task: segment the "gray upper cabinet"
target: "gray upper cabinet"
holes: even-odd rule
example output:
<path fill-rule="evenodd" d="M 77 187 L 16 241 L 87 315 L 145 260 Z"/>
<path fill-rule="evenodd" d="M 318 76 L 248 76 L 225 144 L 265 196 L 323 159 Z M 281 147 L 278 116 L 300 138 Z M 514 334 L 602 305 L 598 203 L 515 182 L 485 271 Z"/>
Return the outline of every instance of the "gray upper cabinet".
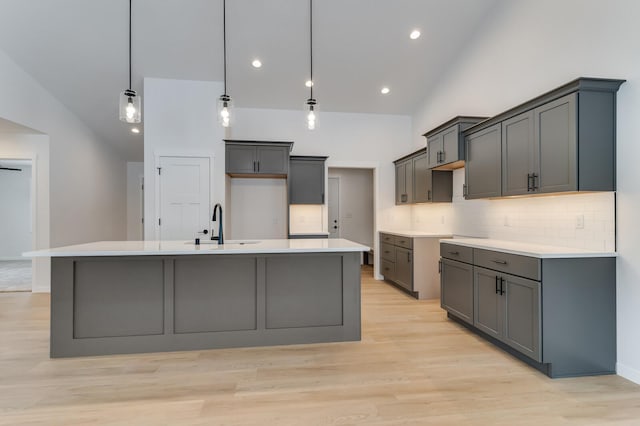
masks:
<path fill-rule="evenodd" d="M 466 154 L 467 158 L 465 168 L 465 181 L 464 194 L 466 199 L 497 197 L 501 196 L 501 125 L 499 123 L 488 128 L 483 129 L 466 137 Z"/>
<path fill-rule="evenodd" d="M 466 167 L 475 169 L 466 173 L 466 198 L 482 198 L 528 194 L 582 191 L 614 191 L 616 187 L 616 122 L 616 92 L 624 80 L 580 78 L 467 129 L 464 133 L 467 146 Z M 479 140 L 489 145 L 485 132 L 499 125 L 501 129 L 501 185 L 488 187 L 496 176 L 494 170 L 488 170 L 488 154 L 483 157 L 479 142 L 476 147 L 468 142 Z"/>
<path fill-rule="evenodd" d="M 225 157 L 225 169 L 226 173 L 232 176 L 245 177 L 286 177 L 289 172 L 289 153 L 294 142 L 269 142 L 253 141 L 225 140 L 226 144 Z"/>
<path fill-rule="evenodd" d="M 452 202 L 452 171 L 444 170 L 433 170 L 429 168 L 427 150 L 421 149 L 400 159 L 395 161 L 396 169 L 396 204 L 430 203 L 433 202 Z"/>
<path fill-rule="evenodd" d="M 405 204 L 413 204 L 413 164 L 411 159 L 401 161 L 396 163 L 396 205 Z"/>
<path fill-rule="evenodd" d="M 289 204 L 324 204 L 325 200 L 325 162 L 327 157 L 297 156 L 291 156 L 288 185 L 289 187 Z"/>
<path fill-rule="evenodd" d="M 464 140 L 462 132 L 469 127 L 483 121 L 486 117 L 471 117 L 459 116 L 422 135 L 427 138 L 428 164 L 428 168 L 441 168 L 446 170 L 450 170 L 463 167 L 465 158 Z"/>

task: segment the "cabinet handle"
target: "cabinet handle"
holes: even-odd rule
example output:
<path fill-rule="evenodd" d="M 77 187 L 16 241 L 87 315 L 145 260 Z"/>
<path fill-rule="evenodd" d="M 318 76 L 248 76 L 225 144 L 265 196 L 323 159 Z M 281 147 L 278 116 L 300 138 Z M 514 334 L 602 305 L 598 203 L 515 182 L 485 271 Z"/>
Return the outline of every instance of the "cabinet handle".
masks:
<path fill-rule="evenodd" d="M 532 189 L 532 183 L 531 185 L 532 178 L 532 174 L 527 174 L 527 192 L 530 192 Z"/>
<path fill-rule="evenodd" d="M 504 295 L 505 293 L 503 286 L 505 280 L 501 277 L 500 278 L 500 295 Z"/>
<path fill-rule="evenodd" d="M 491 261 L 495 263 L 497 264 L 506 265 L 507 265 L 507 261 L 502 260 L 498 260 L 494 259 L 494 260 Z"/>
<path fill-rule="evenodd" d="M 497 276 L 495 276 L 495 293 L 498 294 L 499 294 L 498 283 L 499 277 Z"/>
<path fill-rule="evenodd" d="M 403 203 L 407 201 L 407 194 L 402 194 L 401 197 L 401 202 L 403 202 Z"/>
<path fill-rule="evenodd" d="M 427 195 L 427 200 L 431 200 L 432 199 L 432 195 L 430 194 L 432 194 L 431 190 L 428 190 Z"/>
<path fill-rule="evenodd" d="M 387 250 L 384 251 L 385 254 L 389 254 L 391 252 Z"/>
<path fill-rule="evenodd" d="M 409 252 L 407 252 L 407 262 L 411 262 L 411 253 Z"/>
<path fill-rule="evenodd" d="M 442 262 L 440 259 L 438 262 L 438 273 L 441 273 L 442 269 Z"/>
<path fill-rule="evenodd" d="M 467 197 L 466 196 L 468 195 L 468 191 L 467 186 L 466 184 L 463 184 L 463 196 Z"/>
<path fill-rule="evenodd" d="M 459 252 L 457 251 L 449 251 L 449 254 L 454 255 L 459 255 Z"/>
<path fill-rule="evenodd" d="M 257 164 L 257 172 L 260 172 L 260 161 L 258 161 Z"/>
<path fill-rule="evenodd" d="M 440 161 L 441 162 L 443 163 L 445 160 L 445 153 L 446 152 L 442 151 L 439 153 L 441 154 Z"/>
<path fill-rule="evenodd" d="M 532 187 L 532 191 L 538 191 L 537 180 L 539 176 L 535 173 L 533 173 L 532 176 L 532 180 L 533 182 Z"/>

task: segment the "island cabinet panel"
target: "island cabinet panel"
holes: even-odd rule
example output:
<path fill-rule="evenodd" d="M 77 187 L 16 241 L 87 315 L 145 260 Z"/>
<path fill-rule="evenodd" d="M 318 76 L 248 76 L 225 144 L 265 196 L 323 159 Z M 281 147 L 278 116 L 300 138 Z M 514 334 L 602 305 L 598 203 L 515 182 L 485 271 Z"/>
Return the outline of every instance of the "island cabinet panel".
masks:
<path fill-rule="evenodd" d="M 303 256 L 293 260 L 286 257 L 274 257 L 266 260 L 266 284 L 265 288 L 266 300 L 266 327 L 270 329 L 327 326 L 337 326 L 343 324 L 343 293 L 342 256 Z"/>
<path fill-rule="evenodd" d="M 217 254 L 212 247 L 212 253 L 177 255 L 81 256 L 53 257 L 51 267 L 51 318 L 50 353 L 52 358 L 61 357 L 205 349 L 361 340 L 360 281 L 360 253 L 356 251 Z"/>
<path fill-rule="evenodd" d="M 206 258 L 176 259 L 174 263 L 174 333 L 185 333 L 248 330 L 257 329 L 256 320 L 257 286 L 256 273 L 256 259 L 251 257 L 219 256 L 214 258 Z"/>
<path fill-rule="evenodd" d="M 156 335 L 162 334 L 164 330 L 163 324 L 164 304 L 163 264 L 161 260 L 134 261 L 120 260 L 80 260 L 74 263 L 73 302 L 73 337 L 77 339 L 125 336 Z"/>

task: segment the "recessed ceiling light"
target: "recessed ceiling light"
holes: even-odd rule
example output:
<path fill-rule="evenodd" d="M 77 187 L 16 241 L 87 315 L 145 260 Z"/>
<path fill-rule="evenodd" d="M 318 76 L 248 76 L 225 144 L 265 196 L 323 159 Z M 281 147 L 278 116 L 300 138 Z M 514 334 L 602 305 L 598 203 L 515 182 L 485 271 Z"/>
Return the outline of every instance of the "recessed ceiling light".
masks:
<path fill-rule="evenodd" d="M 410 38 L 413 40 L 417 39 L 419 38 L 421 34 L 419 30 L 415 29 L 417 30 L 413 30 L 410 34 Z"/>
<path fill-rule="evenodd" d="M 136 134 L 140 133 L 140 132 L 139 128 L 135 127 L 133 127 L 132 129 L 131 127 L 131 132 Z"/>
<path fill-rule="evenodd" d="M 307 87 L 309 87 L 313 86 L 313 82 L 311 80 L 307 80 L 305 83 L 306 88 Z"/>
<path fill-rule="evenodd" d="M 252 66 L 255 68 L 260 68 L 262 65 L 261 61 L 258 59 L 254 59 L 252 62 Z"/>
<path fill-rule="evenodd" d="M 387 87 L 383 87 L 381 90 L 382 95 L 383 94 L 387 94 L 390 93 L 390 89 Z"/>

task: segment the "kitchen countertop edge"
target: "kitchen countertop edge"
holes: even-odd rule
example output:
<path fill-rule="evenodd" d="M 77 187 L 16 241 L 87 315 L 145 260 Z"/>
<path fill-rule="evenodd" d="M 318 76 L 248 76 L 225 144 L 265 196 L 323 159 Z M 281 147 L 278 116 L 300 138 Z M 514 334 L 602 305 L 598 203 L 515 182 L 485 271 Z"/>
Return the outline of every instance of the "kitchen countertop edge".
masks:
<path fill-rule="evenodd" d="M 439 241 L 441 242 L 473 248 L 497 251 L 510 254 L 539 258 L 587 258 L 610 257 L 617 257 L 617 252 L 597 251 L 566 247 L 516 242 L 512 241 L 475 238 L 446 238 Z"/>

